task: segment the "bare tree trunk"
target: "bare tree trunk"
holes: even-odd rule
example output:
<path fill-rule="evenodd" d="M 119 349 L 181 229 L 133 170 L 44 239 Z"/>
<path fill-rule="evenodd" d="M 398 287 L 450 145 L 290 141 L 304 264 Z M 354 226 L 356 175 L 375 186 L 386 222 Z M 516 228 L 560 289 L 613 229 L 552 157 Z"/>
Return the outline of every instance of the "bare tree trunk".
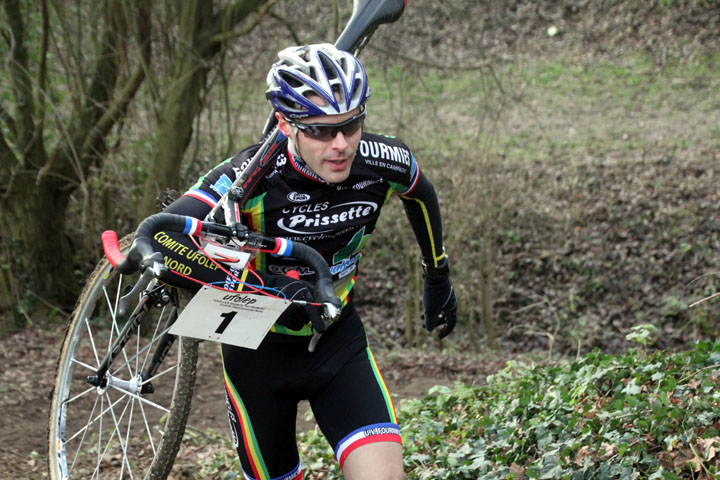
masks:
<path fill-rule="evenodd" d="M 0 318 L 6 318 L 5 313 L 21 310 L 35 297 L 63 307 L 70 306 L 84 279 L 74 275 L 73 255 L 77 255 L 68 236 L 66 213 L 73 191 L 85 187 L 91 166 L 102 166 L 107 150 L 106 137 L 122 117 L 144 81 L 150 64 L 150 4 L 142 1 L 104 0 L 86 8 L 98 8 L 91 13 L 77 4 L 50 3 L 54 16 L 50 16 L 47 0 L 40 0 L 42 32 L 39 41 L 29 38 L 27 22 L 34 20 L 23 11 L 37 8 L 37 4 L 20 0 L 1 0 L 0 22 L 3 26 L 1 41 L 8 46 L 0 72 L 11 96 L 7 104 L 0 98 L 0 182 Z M 212 59 L 221 51 L 223 43 L 238 34 L 231 29 L 263 4 L 265 0 L 236 0 L 228 3 L 215 15 L 212 1 L 191 0 L 178 3 L 181 13 L 178 30 L 181 48 L 173 61 L 171 85 L 162 101 L 156 152 L 147 204 L 152 205 L 157 188 L 177 185 L 180 161 L 192 135 L 192 122 L 201 107 L 201 98 Z M 48 44 L 53 34 L 63 44 L 53 52 L 67 78 L 47 75 Z M 67 92 L 74 108 L 52 106 L 53 117 L 46 114 L 46 107 L 58 90 Z M 129 56 L 137 49 L 139 59 Z M 87 32 L 94 32 L 92 39 L 87 39 Z M 88 23 L 88 16 L 99 15 Z M 129 44 L 134 37 L 138 45 Z"/>
<path fill-rule="evenodd" d="M 223 42 L 235 35 L 229 31 L 267 1 L 265 0 L 239 0 L 229 5 L 219 14 L 214 13 L 212 3 L 204 0 L 186 0 L 182 5 L 178 34 L 182 41 L 175 62 L 168 88 L 162 102 L 154 152 L 138 213 L 140 219 L 156 211 L 156 197 L 159 192 L 168 188 L 179 189 L 181 164 L 185 153 L 193 134 L 193 120 L 202 107 L 202 92 L 205 85 L 212 60 L 221 53 Z"/>
<path fill-rule="evenodd" d="M 26 299 L 37 297 L 62 306 L 71 305 L 82 279 L 73 278 L 73 251 L 66 234 L 65 213 L 72 192 L 85 181 L 91 164 L 101 162 L 106 151 L 104 139 L 116 121 L 122 117 L 144 78 L 143 69 L 136 70 L 116 95 L 121 60 L 118 47 L 126 40 L 126 24 L 120 0 L 111 0 L 103 4 L 103 27 L 88 85 L 73 94 L 82 99 L 79 105 L 62 124 L 62 131 L 54 133 L 57 141 L 49 154 L 44 141 L 44 104 L 50 92 L 46 85 L 45 60 L 47 52 L 48 14 L 46 3 L 42 2 L 43 36 L 38 67 L 29 64 L 20 1 L 5 0 L 2 5 L 12 33 L 10 60 L 7 74 L 12 80 L 16 106 L 14 116 L 0 105 L 0 111 L 11 135 L 7 140 L 0 132 L 0 212 L 3 226 L 1 255 L 6 257 L 3 284 L 10 278 L 13 288 L 3 288 L 0 308 L 15 305 L 22 311 Z M 149 39 L 149 22 L 141 7 L 138 11 L 139 30 Z M 149 58 L 149 42 L 139 46 L 142 54 Z M 30 73 L 36 67 L 38 79 L 30 79 Z M 18 298 L 6 298 L 13 294 Z"/>

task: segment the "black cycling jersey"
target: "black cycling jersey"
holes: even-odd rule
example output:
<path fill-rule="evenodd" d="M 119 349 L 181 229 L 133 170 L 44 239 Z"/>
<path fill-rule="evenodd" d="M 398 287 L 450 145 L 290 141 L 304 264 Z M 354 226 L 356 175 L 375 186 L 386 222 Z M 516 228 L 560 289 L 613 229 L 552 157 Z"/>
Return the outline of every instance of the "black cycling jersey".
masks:
<path fill-rule="evenodd" d="M 307 244 L 321 253 L 331 268 L 336 294 L 346 305 L 356 280 L 357 266 L 368 238 L 374 230 L 382 207 L 394 193 L 402 199 L 426 264 L 435 265 L 444 257 L 439 208 L 433 186 L 423 175 L 413 154 L 403 142 L 392 137 L 363 133 L 348 177 L 343 183 L 329 184 L 316 175 L 299 159 L 292 155 L 287 147 L 287 140 L 276 150 L 273 167 L 245 204 L 242 213 L 247 225 L 253 230 Z M 227 191 L 259 146 L 255 145 L 241 151 L 206 174 L 173 205 L 167 211 L 203 218 Z M 234 288 L 233 281 L 220 273 L 215 265 L 178 237 L 160 233 L 155 239 L 166 255 L 166 263 L 173 269 L 207 282 L 227 280 L 227 287 Z M 315 278 L 315 272 L 291 259 L 261 252 L 254 260 L 254 269 L 278 276 L 295 269 L 302 279 L 312 282 Z"/>

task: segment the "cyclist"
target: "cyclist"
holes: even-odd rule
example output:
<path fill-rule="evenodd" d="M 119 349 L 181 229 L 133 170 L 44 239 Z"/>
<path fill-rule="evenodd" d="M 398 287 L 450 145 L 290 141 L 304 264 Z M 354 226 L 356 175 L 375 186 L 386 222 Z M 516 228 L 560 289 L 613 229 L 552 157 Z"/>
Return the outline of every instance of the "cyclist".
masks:
<path fill-rule="evenodd" d="M 367 343 L 367 338 L 352 299 L 359 261 L 368 238 L 374 230 L 381 208 L 392 194 L 401 199 L 421 251 L 424 274 L 424 327 L 430 331 L 441 324 L 440 338 L 450 333 L 456 322 L 457 299 L 449 279 L 448 259 L 443 248 L 441 219 L 436 192 L 407 145 L 395 138 L 368 133 L 362 130 L 370 94 L 366 72 L 356 57 L 326 43 L 283 49 L 268 75 L 266 96 L 274 108 L 279 130 L 286 138 L 273 155 L 274 166 L 243 207 L 242 215 L 250 229 L 308 244 L 320 252 L 331 267 L 335 292 L 344 305 L 339 319 L 328 326 L 313 353 L 307 347 L 320 314 L 317 306 L 292 306 L 284 312 L 256 351 L 229 345 L 222 345 L 228 412 L 235 443 L 246 479 L 302 479 L 302 469 L 294 436 L 298 401 L 308 399 L 319 427 L 332 446 L 345 477 L 350 480 L 403 478 L 400 431 L 390 396 Z M 247 147 L 206 174 L 166 211 L 202 218 L 215 206 L 260 145 Z M 261 253 L 253 261 L 253 268 L 266 285 L 282 290 L 288 297 L 311 299 L 306 281 L 312 282 L 315 273 L 289 259 Z M 254 278 L 248 269 L 227 276 L 211 264 L 200 263 L 196 254 L 165 240 L 157 246 L 203 281 L 224 283 L 226 288 L 242 290 Z M 294 270 L 297 280 L 284 274 Z"/>

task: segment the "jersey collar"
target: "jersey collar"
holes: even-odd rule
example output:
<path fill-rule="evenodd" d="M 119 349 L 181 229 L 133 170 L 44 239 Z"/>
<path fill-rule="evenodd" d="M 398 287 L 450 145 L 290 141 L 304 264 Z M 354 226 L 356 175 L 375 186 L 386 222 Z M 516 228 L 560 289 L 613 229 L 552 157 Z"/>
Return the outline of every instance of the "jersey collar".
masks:
<path fill-rule="evenodd" d="M 288 142 L 288 146 L 287 151 L 291 164 L 295 170 L 303 176 L 317 182 L 329 185 L 329 183 L 323 179 L 310 169 L 304 161 L 295 153 L 293 148 L 291 148 L 291 142 Z"/>

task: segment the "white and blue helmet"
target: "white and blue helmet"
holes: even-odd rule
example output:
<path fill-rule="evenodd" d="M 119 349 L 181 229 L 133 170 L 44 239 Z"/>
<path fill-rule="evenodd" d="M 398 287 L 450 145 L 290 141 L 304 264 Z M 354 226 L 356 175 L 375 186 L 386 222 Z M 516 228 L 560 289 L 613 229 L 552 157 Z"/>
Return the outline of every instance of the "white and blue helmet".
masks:
<path fill-rule="evenodd" d="M 347 52 L 339 50 L 330 44 L 317 44 L 313 45 L 288 47 L 278 53 L 279 61 L 273 64 L 267 77 L 268 88 L 266 96 L 276 110 L 286 117 L 295 119 L 313 116 L 342 114 L 364 105 L 371 94 L 366 73 L 363 67 L 356 57 Z M 308 98 L 315 95 L 323 100 L 322 104 L 318 104 Z"/>

